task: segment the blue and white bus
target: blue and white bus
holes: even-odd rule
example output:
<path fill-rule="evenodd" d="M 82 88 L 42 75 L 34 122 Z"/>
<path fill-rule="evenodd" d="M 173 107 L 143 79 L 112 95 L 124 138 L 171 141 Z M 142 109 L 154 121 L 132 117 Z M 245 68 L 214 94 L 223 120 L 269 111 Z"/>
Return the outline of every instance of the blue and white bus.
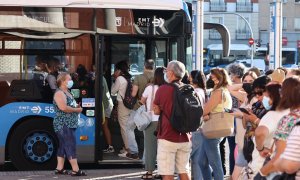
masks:
<path fill-rule="evenodd" d="M 78 161 L 82 163 L 141 163 L 141 161 L 128 160 L 118 157 L 117 153 L 103 154 L 102 151 L 105 147 L 105 142 L 102 130 L 102 76 L 106 77 L 109 87 L 112 81 L 111 76 L 114 64 L 122 60 L 128 60 L 132 67 L 131 72 L 137 74 L 142 73 L 144 58 L 152 58 L 157 62 L 157 66 L 166 65 L 168 61 L 175 59 L 182 61 L 187 65 L 193 63 L 186 60 L 186 49 L 190 48 L 192 31 L 190 17 L 190 11 L 184 7 L 182 0 L 133 0 L 129 1 L 115 0 L 53 0 L 49 1 L 31 0 L 0 0 L 0 122 L 0 164 L 10 161 L 20 170 L 30 170 L 51 169 L 55 168 L 56 158 L 57 141 L 52 126 L 52 119 L 55 115 L 51 92 L 42 79 L 36 81 L 38 57 L 55 57 L 59 62 L 59 70 L 71 73 L 79 83 L 71 90 L 78 102 L 82 104 L 83 110 L 78 119 L 79 127 L 76 131 Z M 110 122 L 113 144 L 117 152 L 122 148 L 121 137 L 117 122 Z M 80 75 L 86 76 L 90 70 L 91 75 L 95 74 L 95 78 L 87 83 L 80 83 Z M 137 132 L 136 135 L 141 155 L 143 151 L 143 137 L 142 132 Z M 92 72 L 94 64 L 96 71 Z"/>

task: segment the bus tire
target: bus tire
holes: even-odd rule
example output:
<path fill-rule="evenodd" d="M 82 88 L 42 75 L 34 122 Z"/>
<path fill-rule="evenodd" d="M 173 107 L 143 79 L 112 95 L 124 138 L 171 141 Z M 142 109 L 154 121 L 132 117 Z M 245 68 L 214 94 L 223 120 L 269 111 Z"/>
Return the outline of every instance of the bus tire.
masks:
<path fill-rule="evenodd" d="M 56 159 L 56 153 L 58 142 L 55 134 L 53 129 L 52 120 L 39 117 L 34 117 L 17 126 L 13 132 L 9 141 L 9 155 L 11 160 L 15 167 L 19 170 L 44 170 L 55 169 L 57 160 Z"/>

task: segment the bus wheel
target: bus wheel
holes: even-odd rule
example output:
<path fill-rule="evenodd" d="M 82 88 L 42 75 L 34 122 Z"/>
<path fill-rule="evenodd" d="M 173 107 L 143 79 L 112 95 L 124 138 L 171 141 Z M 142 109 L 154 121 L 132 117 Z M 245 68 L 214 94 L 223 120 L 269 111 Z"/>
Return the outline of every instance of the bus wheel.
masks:
<path fill-rule="evenodd" d="M 56 158 L 57 140 L 53 128 L 52 121 L 45 119 L 37 117 L 37 118 L 29 120 L 17 126 L 11 136 L 9 143 L 9 152 L 10 158 L 15 167 L 19 170 L 43 170 L 54 169 L 56 165 Z"/>

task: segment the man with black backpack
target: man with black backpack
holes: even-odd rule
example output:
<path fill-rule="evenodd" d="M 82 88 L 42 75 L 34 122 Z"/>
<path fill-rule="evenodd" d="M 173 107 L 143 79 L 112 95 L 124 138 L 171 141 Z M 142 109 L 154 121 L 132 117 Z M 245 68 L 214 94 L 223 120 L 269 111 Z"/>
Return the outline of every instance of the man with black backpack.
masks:
<path fill-rule="evenodd" d="M 189 179 L 188 174 L 188 166 L 191 149 L 191 144 L 186 132 L 194 131 L 199 127 L 202 114 L 202 107 L 199 99 L 190 85 L 184 85 L 181 81 L 185 73 L 185 68 L 184 64 L 178 61 L 169 62 L 164 76 L 165 80 L 168 84 L 160 86 L 156 93 L 156 95 L 153 104 L 154 113 L 160 115 L 158 131 L 157 135 L 158 141 L 157 158 L 158 170 L 158 174 L 162 175 L 164 180 L 172 179 L 175 172 L 179 174 L 181 180 L 185 180 Z"/>

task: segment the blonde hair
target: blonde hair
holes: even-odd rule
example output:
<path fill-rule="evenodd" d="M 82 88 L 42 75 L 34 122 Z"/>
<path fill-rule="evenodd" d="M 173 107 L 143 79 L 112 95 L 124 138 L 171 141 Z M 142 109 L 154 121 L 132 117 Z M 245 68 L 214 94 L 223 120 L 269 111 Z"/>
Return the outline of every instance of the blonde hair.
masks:
<path fill-rule="evenodd" d="M 60 87 L 63 81 L 64 82 L 66 80 L 67 76 L 70 76 L 70 74 L 66 72 L 63 72 L 59 74 L 57 78 L 57 86 Z"/>

